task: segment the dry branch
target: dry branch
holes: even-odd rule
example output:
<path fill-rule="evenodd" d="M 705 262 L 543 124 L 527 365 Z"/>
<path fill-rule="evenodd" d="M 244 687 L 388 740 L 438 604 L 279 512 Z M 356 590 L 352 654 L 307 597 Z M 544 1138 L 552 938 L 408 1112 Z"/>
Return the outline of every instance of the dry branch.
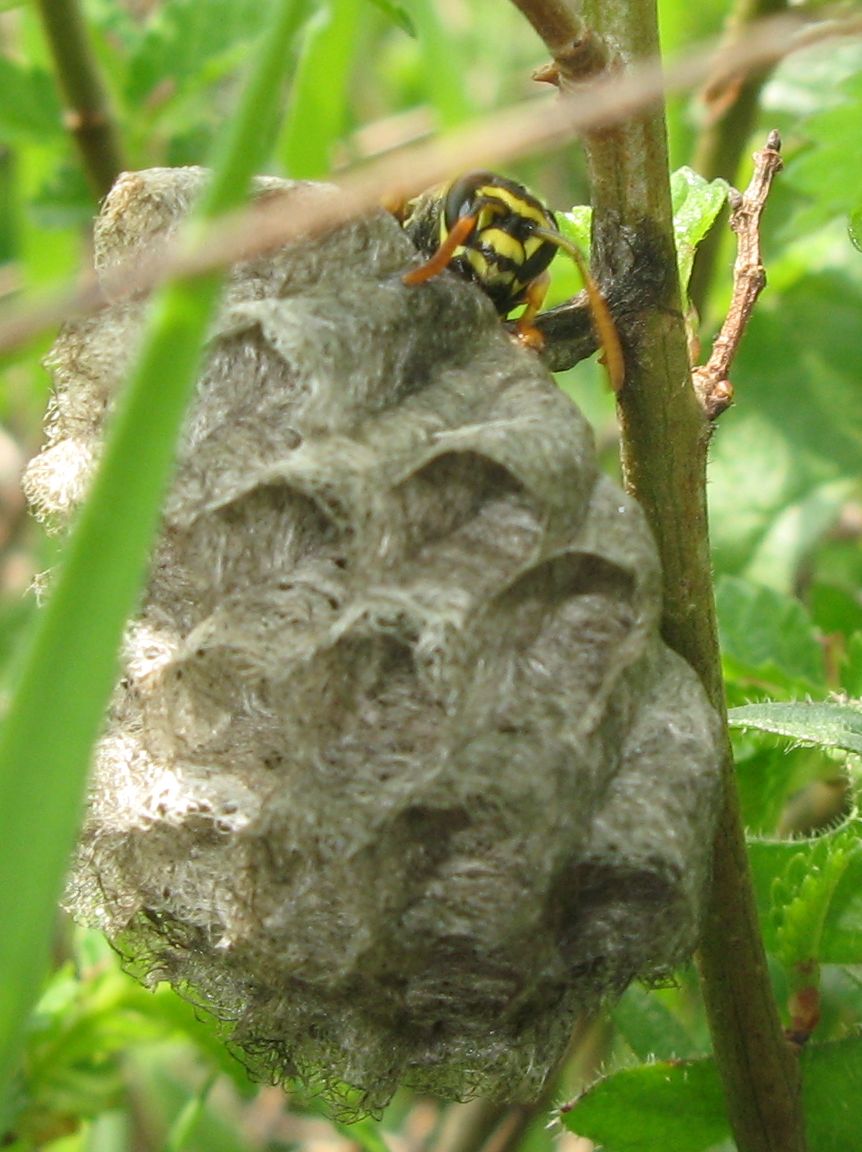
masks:
<path fill-rule="evenodd" d="M 766 283 L 766 273 L 762 262 L 760 239 L 760 222 L 774 177 L 782 167 L 780 153 L 781 141 L 777 130 L 769 134 L 765 147 L 754 154 L 755 171 L 744 195 L 732 189 L 730 226 L 737 236 L 737 257 L 734 265 L 732 298 L 726 317 L 707 363 L 693 370 L 693 385 L 709 419 L 716 419 L 732 402 L 733 390 L 728 378 L 730 369 L 757 300 Z"/>

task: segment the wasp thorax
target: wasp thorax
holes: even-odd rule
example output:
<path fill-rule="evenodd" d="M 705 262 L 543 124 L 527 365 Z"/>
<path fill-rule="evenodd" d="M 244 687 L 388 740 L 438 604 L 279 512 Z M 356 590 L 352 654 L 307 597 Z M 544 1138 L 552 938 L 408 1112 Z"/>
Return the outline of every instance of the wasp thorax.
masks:
<path fill-rule="evenodd" d="M 400 282 L 412 245 L 392 218 L 382 213 L 234 270 L 187 423 L 140 616 L 129 626 L 123 675 L 97 755 L 87 818 L 67 896 L 75 915 L 104 929 L 144 980 L 169 979 L 225 1021 L 232 1046 L 260 1073 L 321 1083 L 337 1103 L 346 1084 L 356 1110 L 381 1108 L 400 1082 L 453 1097 L 482 1092 L 511 1099 L 534 1095 L 566 1045 L 573 1020 L 642 975 L 656 975 L 687 956 L 696 939 L 718 785 L 716 720 L 692 671 L 658 638 L 661 581 L 653 540 L 638 506 L 598 472 L 590 428 L 533 355 L 517 350 L 482 299 L 456 277 L 440 277 L 417 291 Z M 28 476 L 30 498 L 45 512 L 64 517 L 84 493 L 106 416 L 139 335 L 146 304 L 134 300 L 66 328 L 52 354 L 56 390 L 49 445 Z M 160 170 L 123 176 L 107 200 L 97 230 L 97 267 L 112 268 L 174 227 L 206 180 L 199 170 Z M 464 191 L 489 228 L 505 223 L 511 188 L 481 183 Z"/>

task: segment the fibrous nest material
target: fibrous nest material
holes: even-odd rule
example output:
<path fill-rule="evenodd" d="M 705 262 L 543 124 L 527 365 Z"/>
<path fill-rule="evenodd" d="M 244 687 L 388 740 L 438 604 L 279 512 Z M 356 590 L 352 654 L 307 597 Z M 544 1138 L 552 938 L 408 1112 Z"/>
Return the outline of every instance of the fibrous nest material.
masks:
<path fill-rule="evenodd" d="M 363 1111 L 383 1107 L 399 1082 L 450 1096 L 528 1097 L 538 1090 L 567 1043 L 573 1020 L 640 977 L 661 974 L 688 955 L 696 940 L 718 785 L 716 719 L 694 674 L 659 638 L 660 574 L 654 543 L 638 505 L 598 472 L 590 429 L 532 352 L 516 347 L 481 291 L 448 273 L 416 288 L 400 282 L 416 253 L 393 219 L 382 213 L 234 268 L 187 421 L 140 614 L 128 627 L 123 671 L 94 767 L 89 809 L 66 898 L 76 917 L 102 928 L 144 980 L 168 980 L 224 1021 L 231 1045 L 262 1075 L 303 1078 Z M 55 383 L 46 447 L 27 475 L 28 495 L 39 513 L 62 523 L 84 496 L 99 455 L 103 426 L 138 343 L 146 301 L 126 299 L 65 329 L 50 357 Z M 173 232 L 207 179 L 199 169 L 125 174 L 106 202 L 96 233 L 96 268 L 108 272 Z M 331 191 L 264 180 L 256 194 L 285 196 L 286 209 Z"/>

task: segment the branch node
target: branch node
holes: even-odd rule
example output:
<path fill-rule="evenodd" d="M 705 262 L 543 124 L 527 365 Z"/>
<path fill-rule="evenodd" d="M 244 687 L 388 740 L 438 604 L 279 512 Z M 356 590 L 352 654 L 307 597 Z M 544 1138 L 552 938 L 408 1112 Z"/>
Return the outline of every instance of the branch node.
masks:
<path fill-rule="evenodd" d="M 711 422 L 715 420 L 732 405 L 734 397 L 734 390 L 731 381 L 727 379 L 714 380 L 704 367 L 695 367 L 692 372 L 692 384 L 699 401 L 707 418 Z"/>
<path fill-rule="evenodd" d="M 607 68 L 610 54 L 605 43 L 571 8 L 564 0 L 513 0 L 529 21 L 551 54 L 553 59 L 533 73 L 533 80 L 554 85 L 564 91 L 594 78 Z"/>
<path fill-rule="evenodd" d="M 608 68 L 610 56 L 605 42 L 590 29 L 586 28 L 581 35 L 555 51 L 552 67 L 556 70 L 563 87 L 573 87 L 593 79 Z"/>

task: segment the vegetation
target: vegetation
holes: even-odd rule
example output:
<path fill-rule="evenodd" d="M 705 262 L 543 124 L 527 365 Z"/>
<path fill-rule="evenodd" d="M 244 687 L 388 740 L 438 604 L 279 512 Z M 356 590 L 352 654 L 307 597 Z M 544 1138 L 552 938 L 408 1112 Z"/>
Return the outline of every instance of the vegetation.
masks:
<path fill-rule="evenodd" d="M 0 21 L 0 337 L 4 386 L 0 396 L 0 677 L 6 714 L 0 747 L 0 1053 L 5 1146 L 24 1150 L 315 1148 L 445 1152 L 582 1152 L 575 1133 L 613 1152 L 700 1152 L 737 1146 L 743 1152 L 827 1152 L 856 1146 L 862 1119 L 862 826 L 855 811 L 862 737 L 862 487 L 860 481 L 859 313 L 862 306 L 862 160 L 854 143 L 862 110 L 862 49 L 854 16 L 807 6 L 808 28 L 780 22 L 759 37 L 756 21 L 783 8 L 774 0 L 661 1 L 659 14 L 669 82 L 669 166 L 648 73 L 623 125 L 579 143 L 542 130 L 556 97 L 535 91 L 530 72 L 556 54 L 558 86 L 568 91 L 604 65 L 611 43 L 626 65 L 654 55 L 658 37 L 651 6 L 639 0 L 503 5 L 497 0 L 331 0 L 324 2 L 228 0 L 3 0 Z M 769 278 L 731 371 L 737 397 L 710 437 L 693 393 L 679 391 L 688 356 L 676 275 L 664 275 L 665 297 L 643 330 L 618 406 L 594 361 L 557 377 L 592 420 L 606 468 L 617 471 L 620 418 L 624 478 L 645 504 L 663 554 L 667 587 L 665 635 L 696 667 L 718 708 L 729 705 L 734 754 L 715 857 L 715 884 L 698 961 L 660 990 L 633 985 L 602 1019 L 584 1022 L 547 1097 L 530 1108 L 398 1097 L 383 1117 L 343 1128 L 325 1119 L 314 1100 L 252 1085 L 210 1025 L 166 987 L 149 994 L 127 977 L 99 935 L 55 920 L 63 864 L 73 840 L 87 761 L 111 681 L 122 621 L 131 609 L 218 275 L 213 271 L 165 287 L 91 501 L 67 549 L 44 537 L 27 516 L 17 484 L 21 467 L 38 446 L 49 380 L 41 364 L 61 319 L 88 299 L 73 288 L 88 265 L 88 230 L 116 169 L 208 163 L 220 174 L 197 227 L 239 202 L 254 170 L 308 178 L 343 176 L 355 194 L 364 171 L 410 182 L 398 148 L 438 132 L 445 142 L 470 125 L 485 162 L 524 180 L 559 211 L 593 201 L 594 269 L 604 284 L 620 225 L 648 217 L 672 254 L 669 170 L 692 164 L 704 181 L 684 173 L 673 184 L 682 284 L 699 306 L 698 335 L 707 350 L 729 307 L 734 239 L 720 221 L 691 268 L 691 252 L 717 207 L 715 178 L 746 187 L 753 153 L 778 128 L 785 165 L 771 191 L 760 237 Z M 743 73 L 709 73 L 695 45 L 724 35 Z M 44 613 L 26 588 L 63 554 L 62 576 Z M 557 258 L 553 300 L 564 300 L 579 286 L 569 260 Z M 524 100 L 538 109 L 518 136 L 501 110 Z M 576 67 L 563 51 L 576 27 L 596 50 Z M 711 551 L 707 550 L 703 478 L 707 466 Z M 565 227 L 584 232 L 580 208 Z"/>

